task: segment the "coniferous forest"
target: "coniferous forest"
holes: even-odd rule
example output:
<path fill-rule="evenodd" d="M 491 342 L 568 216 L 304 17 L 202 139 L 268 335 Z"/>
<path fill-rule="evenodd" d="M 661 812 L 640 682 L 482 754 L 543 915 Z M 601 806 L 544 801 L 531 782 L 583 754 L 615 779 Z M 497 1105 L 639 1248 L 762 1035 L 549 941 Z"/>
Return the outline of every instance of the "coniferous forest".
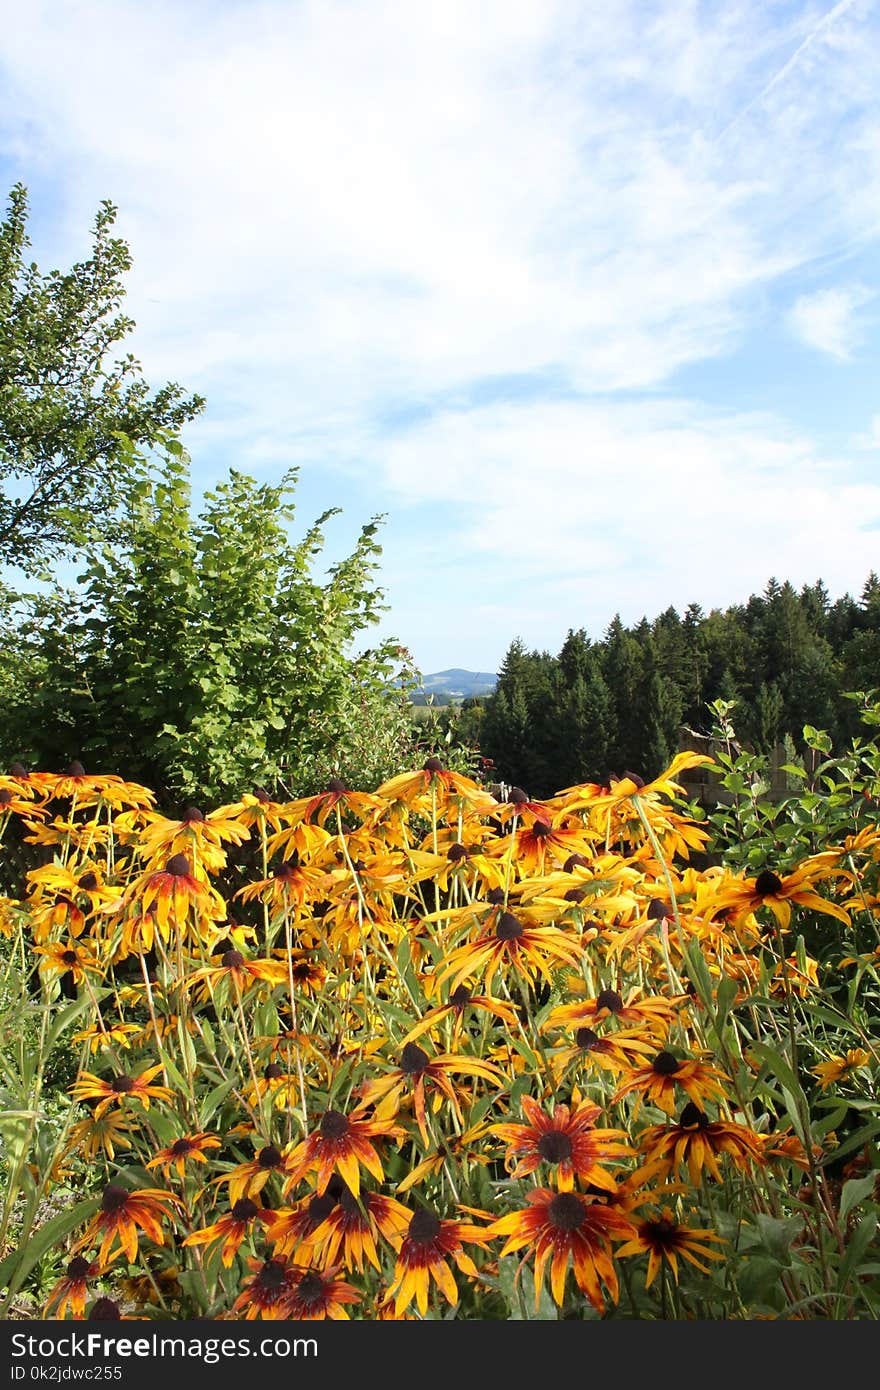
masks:
<path fill-rule="evenodd" d="M 681 616 L 674 607 L 628 628 L 615 615 L 601 641 L 591 641 L 583 629 L 570 630 L 558 654 L 527 649 L 519 639 L 506 652 L 495 693 L 483 702 L 472 701 L 465 727 L 477 730 L 481 752 L 493 761 L 499 778 L 545 797 L 577 781 L 605 779 L 630 769 L 650 778 L 669 762 L 679 745 L 683 729 L 708 735 L 711 719 L 707 704 L 718 699 L 735 701 L 737 735 L 758 753 L 789 739 L 800 748 L 805 723 L 829 731 L 835 743 L 848 741 L 859 728 L 859 710 L 845 692 L 871 690 L 880 684 L 880 578 L 871 571 L 858 598 L 848 594 L 832 602 L 821 579 L 800 589 L 771 577 L 763 593 L 751 596 L 746 603 L 706 613 L 692 602 Z"/>

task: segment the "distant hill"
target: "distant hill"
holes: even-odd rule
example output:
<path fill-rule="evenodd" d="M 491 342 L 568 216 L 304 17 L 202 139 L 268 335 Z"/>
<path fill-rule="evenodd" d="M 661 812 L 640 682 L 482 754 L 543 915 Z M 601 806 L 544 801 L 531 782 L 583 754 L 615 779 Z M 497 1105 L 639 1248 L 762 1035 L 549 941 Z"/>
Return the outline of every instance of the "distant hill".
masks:
<path fill-rule="evenodd" d="M 428 695 L 434 695 L 436 703 L 445 703 L 474 696 L 489 695 L 494 691 L 497 683 L 497 675 L 493 673 L 471 671 L 460 668 L 451 668 L 443 671 L 424 675 L 422 681 L 424 692 L 414 692 L 414 703 L 422 703 Z"/>

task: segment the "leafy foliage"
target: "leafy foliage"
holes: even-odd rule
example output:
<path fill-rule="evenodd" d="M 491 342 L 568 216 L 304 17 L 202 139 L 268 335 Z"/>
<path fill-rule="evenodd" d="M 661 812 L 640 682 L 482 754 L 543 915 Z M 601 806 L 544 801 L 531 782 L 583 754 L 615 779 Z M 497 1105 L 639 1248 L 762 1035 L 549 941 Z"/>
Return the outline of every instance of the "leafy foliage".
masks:
<path fill-rule="evenodd" d="M 117 212 L 111 201 L 102 202 L 94 222 L 92 255 L 66 272 L 42 273 L 35 263 L 26 263 L 28 204 L 26 189 L 19 183 L 11 191 L 6 219 L 0 225 L 0 562 L 33 569 L 99 526 L 105 535 L 118 518 L 128 455 L 118 439 L 121 431 L 137 445 L 150 445 L 164 432 L 173 431 L 200 412 L 205 401 L 171 382 L 152 394 L 133 355 L 112 356 L 134 326 L 134 321 L 120 312 L 124 276 L 133 263 L 126 243 L 111 234 Z"/>

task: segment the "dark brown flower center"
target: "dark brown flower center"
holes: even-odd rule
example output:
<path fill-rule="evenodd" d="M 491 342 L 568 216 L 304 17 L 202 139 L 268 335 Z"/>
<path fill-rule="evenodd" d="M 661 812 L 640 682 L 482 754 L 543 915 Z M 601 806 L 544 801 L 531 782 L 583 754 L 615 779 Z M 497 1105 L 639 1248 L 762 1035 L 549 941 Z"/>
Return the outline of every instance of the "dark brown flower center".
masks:
<path fill-rule="evenodd" d="M 119 1307 L 112 1299 L 105 1297 L 100 1297 L 94 1304 L 88 1315 L 88 1320 L 121 1320 L 121 1313 Z"/>
<path fill-rule="evenodd" d="M 98 878 L 94 872 L 88 871 L 78 879 L 78 888 L 86 892 L 91 892 L 98 887 Z"/>
<path fill-rule="evenodd" d="M 465 985 L 459 985 L 451 994 L 449 1000 L 450 1004 L 457 1009 L 463 1008 L 469 1004 L 473 996 L 471 990 Z"/>
<path fill-rule="evenodd" d="M 13 799 L 12 794 L 8 789 L 4 788 L 0 790 L 0 805 L 9 805 Z"/>
<path fill-rule="evenodd" d="M 113 1091 L 118 1094 L 123 1094 L 131 1092 L 134 1089 L 135 1083 L 134 1079 L 127 1075 L 123 1074 L 114 1074 L 110 1079 L 110 1086 Z"/>
<path fill-rule="evenodd" d="M 175 1141 L 171 1148 L 171 1153 L 178 1157 L 187 1155 L 197 1146 L 190 1138 L 182 1137 Z"/>
<path fill-rule="evenodd" d="M 429 1055 L 415 1043 L 407 1043 L 402 1050 L 400 1062 L 401 1070 L 408 1075 L 416 1076 L 420 1074 L 429 1063 Z"/>
<path fill-rule="evenodd" d="M 205 817 L 201 810 L 195 806 L 188 806 L 185 810 L 182 817 L 182 823 L 187 824 L 205 822 Z"/>
<path fill-rule="evenodd" d="M 516 805 L 521 805 L 529 801 L 528 795 L 522 788 L 515 786 L 510 789 L 509 796 L 509 804 Z"/>
<path fill-rule="evenodd" d="M 664 1217 L 645 1223 L 645 1235 L 652 1245 L 667 1249 L 675 1247 L 678 1230 L 678 1224 Z"/>
<path fill-rule="evenodd" d="M 315 1271 L 309 1271 L 300 1278 L 296 1291 L 296 1295 L 298 1300 L 307 1307 L 315 1305 L 323 1298 L 325 1291 L 324 1281 L 319 1273 Z"/>
<path fill-rule="evenodd" d="M 755 890 L 758 895 L 763 897 L 778 894 L 782 888 L 782 883 L 779 877 L 771 870 L 763 869 L 758 875 L 755 881 Z"/>
<path fill-rule="evenodd" d="M 341 779 L 337 778 L 331 778 L 328 782 L 325 789 L 326 793 L 332 795 L 338 795 L 346 793 L 349 789 Z"/>
<path fill-rule="evenodd" d="M 683 1109 L 678 1123 L 681 1128 L 696 1128 L 704 1129 L 708 1127 L 710 1123 L 706 1114 L 693 1102 L 689 1101 Z"/>
<path fill-rule="evenodd" d="M 73 1280 L 82 1280 L 88 1275 L 90 1268 L 90 1262 L 81 1256 L 76 1256 L 68 1263 L 66 1271 L 66 1278 Z"/>
<path fill-rule="evenodd" d="M 62 953 L 61 959 L 64 964 L 68 966 L 73 966 L 77 963 L 78 959 L 76 951 L 72 949 L 68 949 Z"/>
<path fill-rule="evenodd" d="M 240 968 L 244 962 L 244 957 L 240 951 L 234 949 L 225 952 L 221 958 L 221 964 L 224 969 L 231 970 Z"/>
<path fill-rule="evenodd" d="M 447 859 L 452 863 L 458 863 L 467 858 L 469 852 L 466 846 L 460 843 L 456 842 L 450 848 L 447 853 Z"/>
<path fill-rule="evenodd" d="M 429 1245 L 439 1234 L 441 1229 L 440 1222 L 436 1215 L 428 1209 L 421 1209 L 413 1215 L 408 1228 L 408 1236 L 411 1242 L 418 1245 Z"/>
<path fill-rule="evenodd" d="M 679 1070 L 682 1063 L 669 1052 L 664 1050 L 658 1053 L 652 1061 L 652 1069 L 655 1074 L 662 1076 L 674 1076 Z"/>
<path fill-rule="evenodd" d="M 670 916 L 670 906 L 663 900 L 658 898 L 654 898 L 649 901 L 647 912 L 647 916 L 649 920 L 663 920 Z"/>
<path fill-rule="evenodd" d="M 630 780 L 637 788 L 641 788 L 645 786 L 645 780 L 638 774 L 631 771 L 624 771 L 624 778 Z"/>
<path fill-rule="evenodd" d="M 246 1223 L 253 1219 L 259 1211 L 258 1205 L 249 1198 L 245 1197 L 237 1200 L 231 1209 L 231 1214 L 235 1221 Z"/>
<path fill-rule="evenodd" d="M 265 1079 L 269 1080 L 278 1079 L 284 1075 L 284 1071 L 280 1064 L 276 1062 L 270 1062 L 265 1066 L 263 1074 Z"/>
<path fill-rule="evenodd" d="M 437 757 L 430 757 L 423 765 L 423 770 L 431 774 L 438 774 L 444 771 L 443 765 Z"/>
<path fill-rule="evenodd" d="M 328 1190 L 324 1194 L 312 1198 L 308 1207 L 308 1216 L 311 1223 L 316 1226 L 322 1223 L 330 1214 L 337 1204 L 337 1200 Z"/>
<path fill-rule="evenodd" d="M 522 937 L 524 930 L 523 924 L 511 913 L 505 912 L 499 918 L 495 932 L 496 938 L 501 941 L 512 941 Z"/>
<path fill-rule="evenodd" d="M 108 1184 L 103 1191 L 101 1201 L 101 1208 L 104 1213 L 111 1214 L 120 1210 L 125 1206 L 129 1195 L 126 1189 L 116 1184 Z"/>
<path fill-rule="evenodd" d="M 544 1160 L 551 1164 L 557 1164 L 572 1157 L 572 1145 L 569 1136 L 560 1130 L 549 1130 L 542 1134 L 536 1146 L 539 1153 Z"/>
<path fill-rule="evenodd" d="M 27 769 L 20 761 L 14 761 L 9 768 L 8 775 L 17 779 L 27 779 L 29 775 Z"/>
<path fill-rule="evenodd" d="M 489 890 L 486 895 L 486 902 L 494 906 L 502 905 L 504 901 L 504 891 L 501 887 Z"/>
<path fill-rule="evenodd" d="M 576 1194 L 572 1192 L 563 1192 L 556 1195 L 549 1204 L 547 1211 L 548 1222 L 559 1231 L 574 1231 L 582 1224 L 585 1214 L 585 1208 L 582 1199 Z"/>
<path fill-rule="evenodd" d="M 322 1138 L 330 1140 L 337 1140 L 343 1137 L 349 1130 L 349 1119 L 342 1113 L 333 1109 L 329 1109 L 324 1113 L 319 1126 Z"/>
<path fill-rule="evenodd" d="M 621 997 L 615 990 L 607 989 L 600 992 L 596 999 L 596 1010 L 606 1009 L 613 1014 L 617 1014 L 621 1012 L 623 1008 L 623 1002 Z"/>
<path fill-rule="evenodd" d="M 282 1156 L 279 1150 L 273 1145 L 269 1145 L 262 1148 L 257 1155 L 257 1160 L 258 1164 L 261 1168 L 268 1169 L 279 1167 L 282 1162 Z"/>
<path fill-rule="evenodd" d="M 600 1041 L 599 1035 L 593 1030 L 587 1027 L 581 1027 L 576 1031 L 575 1039 L 577 1046 L 582 1050 L 588 1051 L 594 1049 Z"/>
<path fill-rule="evenodd" d="M 169 858 L 165 866 L 165 872 L 175 877 L 188 877 L 190 873 L 190 865 L 188 860 L 184 854 L 175 854 Z"/>
<path fill-rule="evenodd" d="M 577 867 L 587 867 L 589 862 L 587 857 L 580 853 L 574 853 L 568 857 L 563 865 L 563 872 L 570 873 Z"/>
<path fill-rule="evenodd" d="M 564 896 L 564 900 L 573 903 L 578 904 L 584 900 L 588 895 L 588 890 L 584 887 L 575 887 L 568 890 Z"/>
<path fill-rule="evenodd" d="M 76 778 L 85 776 L 85 769 L 81 761 L 77 760 L 73 760 L 68 767 L 65 775 Z"/>
<path fill-rule="evenodd" d="M 257 1282 L 262 1290 L 269 1292 L 277 1292 L 287 1283 L 287 1273 L 285 1265 L 281 1262 L 276 1260 L 268 1260 L 263 1265 L 257 1276 Z"/>

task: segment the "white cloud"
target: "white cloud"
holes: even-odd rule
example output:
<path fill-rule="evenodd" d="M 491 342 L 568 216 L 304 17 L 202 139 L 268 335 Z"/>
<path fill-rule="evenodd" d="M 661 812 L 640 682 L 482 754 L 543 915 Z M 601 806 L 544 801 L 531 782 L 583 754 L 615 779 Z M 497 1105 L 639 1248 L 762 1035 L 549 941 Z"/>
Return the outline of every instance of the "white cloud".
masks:
<path fill-rule="evenodd" d="M 35 255 L 42 265 L 65 264 L 83 251 L 99 199 L 112 197 L 135 258 L 127 307 L 139 323 L 136 347 L 152 382 L 173 378 L 208 396 L 208 414 L 187 433 L 196 466 L 220 472 L 227 462 L 275 476 L 290 462 L 371 496 L 370 511 L 390 509 L 385 561 L 398 630 L 446 632 L 445 642 L 478 643 L 491 630 L 502 650 L 521 615 L 540 617 L 680 601 L 732 601 L 773 573 L 851 583 L 868 547 L 843 503 L 873 514 L 874 494 L 847 491 L 848 461 L 837 460 L 838 488 L 816 447 L 778 422 L 743 416 L 734 378 L 724 417 L 660 398 L 676 370 L 728 354 L 765 323 L 777 293 L 798 296 L 798 276 L 870 245 L 880 231 L 880 94 L 876 80 L 876 18 L 864 0 L 828 6 L 768 6 L 761 0 L 707 7 L 694 0 L 481 0 L 370 0 L 234 0 L 224 5 L 195 0 L 31 0 L 6 14 L 0 44 L 0 159 L 31 188 Z M 857 346 L 861 285 L 797 298 L 788 326 L 823 351 L 843 356 Z M 473 407 L 487 384 L 507 377 L 548 383 L 545 393 L 589 398 Z M 435 602 L 432 575 L 455 597 L 454 615 Z M 508 593 L 510 555 L 530 588 Z"/>
<path fill-rule="evenodd" d="M 811 294 L 798 297 L 787 316 L 790 330 L 806 344 L 843 361 L 850 361 L 861 340 L 862 328 L 857 318 L 857 311 L 876 296 L 862 285 L 824 289 Z"/>

